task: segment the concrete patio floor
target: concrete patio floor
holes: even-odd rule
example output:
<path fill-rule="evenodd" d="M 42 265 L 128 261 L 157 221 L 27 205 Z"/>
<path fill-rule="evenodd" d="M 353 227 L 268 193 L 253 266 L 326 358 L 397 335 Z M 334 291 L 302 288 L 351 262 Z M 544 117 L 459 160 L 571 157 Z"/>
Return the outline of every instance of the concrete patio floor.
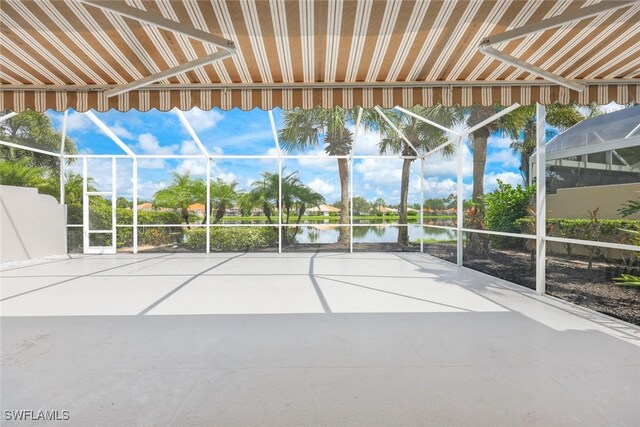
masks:
<path fill-rule="evenodd" d="M 477 272 L 417 253 L 293 254 L 158 254 L 73 257 L 6 269 L 0 272 L 1 391 L 2 425 L 49 425 L 42 421 L 22 423 L 6 420 L 6 410 L 69 410 L 70 420 L 49 423 L 53 425 L 104 426 L 233 426 L 262 425 L 274 426 L 511 425 L 640 425 L 640 329 Z"/>

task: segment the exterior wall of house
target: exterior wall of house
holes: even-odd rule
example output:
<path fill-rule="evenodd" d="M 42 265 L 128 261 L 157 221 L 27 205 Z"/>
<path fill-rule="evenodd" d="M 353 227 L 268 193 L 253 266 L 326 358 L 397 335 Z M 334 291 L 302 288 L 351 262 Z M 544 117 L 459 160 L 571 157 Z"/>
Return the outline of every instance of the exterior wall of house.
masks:
<path fill-rule="evenodd" d="M 588 211 L 599 207 L 599 218 L 604 219 L 620 219 L 621 217 L 617 211 L 623 204 L 630 200 L 638 200 L 640 197 L 640 183 L 635 183 L 631 184 L 626 184 L 599 186 L 559 189 L 556 194 L 551 194 L 547 195 L 547 218 L 578 218 L 589 219 Z M 640 219 L 640 214 L 628 217 L 628 219 Z"/>
<path fill-rule="evenodd" d="M 640 196 L 640 182 L 631 184 L 623 184 L 559 189 L 556 194 L 547 195 L 547 218 L 589 219 L 588 211 L 598 208 L 599 219 L 622 219 L 617 210 L 630 200 L 637 200 Z M 561 243 L 548 242 L 548 248 L 552 253 L 566 254 L 566 250 Z M 603 249 L 609 259 L 621 259 L 623 255 L 620 251 L 609 249 Z M 573 254 L 587 256 L 589 253 L 585 247 L 573 245 Z M 640 219 L 640 213 L 625 218 L 628 219 Z"/>
<path fill-rule="evenodd" d="M 23 187 L 0 186 L 0 250 L 0 262 L 23 260 L 55 255 L 67 254 L 66 207 L 60 204 L 51 196 L 39 194 L 36 189 Z"/>

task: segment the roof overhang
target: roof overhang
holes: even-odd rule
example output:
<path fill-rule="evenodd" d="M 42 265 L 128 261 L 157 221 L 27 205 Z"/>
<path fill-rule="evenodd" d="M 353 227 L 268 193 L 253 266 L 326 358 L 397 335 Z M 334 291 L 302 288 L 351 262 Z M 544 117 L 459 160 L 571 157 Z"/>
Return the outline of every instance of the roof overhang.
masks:
<path fill-rule="evenodd" d="M 529 104 L 533 102 L 626 103 L 640 99 L 640 6 L 639 0 L 595 1 L 569 0 L 556 2 L 535 0 L 417 1 L 249 1 L 138 0 L 125 3 L 99 0 L 3 0 L 0 16 L 0 108 L 21 111 L 26 109 L 127 110 L 214 108 L 265 109 L 303 107 L 383 107 L 444 104 Z"/>

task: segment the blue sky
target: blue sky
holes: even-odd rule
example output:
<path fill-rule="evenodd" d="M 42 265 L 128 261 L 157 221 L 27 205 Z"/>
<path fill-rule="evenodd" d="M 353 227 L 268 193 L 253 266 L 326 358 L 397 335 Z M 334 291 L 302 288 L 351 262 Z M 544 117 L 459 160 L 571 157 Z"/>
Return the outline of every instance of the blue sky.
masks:
<path fill-rule="evenodd" d="M 211 154 L 276 154 L 268 113 L 259 109 L 244 111 L 236 109 L 230 111 L 194 109 L 185 113 L 197 134 Z M 94 113 L 137 154 L 199 154 L 197 147 L 174 112 L 140 112 L 133 110 L 126 112 Z M 387 159 L 361 159 L 354 162 L 354 194 L 370 200 L 381 197 L 389 204 L 398 204 L 402 161 L 391 157 Z M 339 199 L 340 189 L 336 160 L 324 156 L 323 146 L 306 150 L 303 154 L 317 154 L 324 157 L 304 159 L 288 159 L 284 163 L 287 172 L 298 171 L 304 183 L 324 195 L 329 204 Z M 205 176 L 207 162 L 197 159 L 139 159 L 139 198 L 150 199 L 155 191 L 164 187 L 170 180 L 172 171 L 189 172 L 194 176 Z M 522 179 L 518 169 L 519 159 L 509 146 L 511 142 L 508 138 L 490 137 L 484 191 L 491 191 L 498 179 L 513 184 L 521 183 Z M 80 153 L 103 154 L 124 154 L 120 148 L 104 134 L 82 113 L 70 112 L 67 131 L 77 146 Z M 237 181 L 241 189 L 247 190 L 263 171 L 277 172 L 277 161 L 261 159 L 241 160 L 224 159 L 213 163 L 211 177 L 230 181 Z M 434 154 L 425 163 L 425 198 L 446 196 L 455 191 L 455 157 L 446 158 Z M 102 190 L 110 187 L 111 160 L 95 160 L 89 160 L 89 175 L 93 177 Z M 131 197 L 131 160 L 118 160 L 117 173 L 117 190 L 120 196 Z M 356 155 L 378 155 L 377 145 L 380 139 L 380 134 L 361 132 L 355 150 Z M 410 203 L 420 202 L 420 164 L 417 160 L 413 163 L 410 190 Z M 465 143 L 464 154 L 465 195 L 471 194 L 472 153 Z M 57 129 L 62 129 L 62 114 L 49 111 L 49 115 Z M 282 126 L 281 110 L 273 110 L 277 128 Z M 77 161 L 72 167 L 76 171 L 81 171 L 81 162 Z"/>

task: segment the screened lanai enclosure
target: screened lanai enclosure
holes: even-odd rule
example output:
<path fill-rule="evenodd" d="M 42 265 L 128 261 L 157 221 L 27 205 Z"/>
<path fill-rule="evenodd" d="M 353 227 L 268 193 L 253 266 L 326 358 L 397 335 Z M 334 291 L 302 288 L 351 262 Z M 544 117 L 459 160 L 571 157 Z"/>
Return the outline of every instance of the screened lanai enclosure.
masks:
<path fill-rule="evenodd" d="M 640 376 L 640 65 L 640 4 L 634 0 L 365 1 L 87 0 L 0 1 L 0 184 L 2 246 L 0 251 L 1 409 L 6 425 L 45 419 L 84 425 L 637 425 Z"/>

